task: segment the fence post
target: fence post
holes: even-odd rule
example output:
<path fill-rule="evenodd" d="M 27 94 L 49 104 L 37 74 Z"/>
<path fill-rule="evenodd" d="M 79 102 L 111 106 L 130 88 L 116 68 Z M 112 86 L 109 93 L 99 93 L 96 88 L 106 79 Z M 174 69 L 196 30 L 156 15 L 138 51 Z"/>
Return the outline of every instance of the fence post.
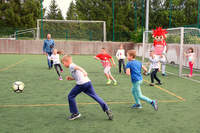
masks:
<path fill-rule="evenodd" d="M 68 40 L 68 31 L 66 31 L 66 40 Z"/>
<path fill-rule="evenodd" d="M 180 40 L 181 38 L 180 43 L 180 49 L 179 62 L 179 77 L 182 77 L 182 69 L 183 55 L 183 51 L 184 37 L 184 27 L 181 27 L 180 31 L 181 29 L 181 36 Z"/>

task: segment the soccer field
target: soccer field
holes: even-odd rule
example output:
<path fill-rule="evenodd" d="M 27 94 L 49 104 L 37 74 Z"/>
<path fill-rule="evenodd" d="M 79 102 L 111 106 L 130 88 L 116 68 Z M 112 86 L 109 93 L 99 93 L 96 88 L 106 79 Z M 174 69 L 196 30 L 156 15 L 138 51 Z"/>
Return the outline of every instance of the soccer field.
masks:
<path fill-rule="evenodd" d="M 103 69 L 99 61 L 94 60 L 92 56 L 73 56 L 74 62 L 87 70 L 89 76 L 98 95 L 106 101 L 113 112 L 114 116 L 114 120 L 112 121 L 107 120 L 107 116 L 101 109 L 99 105 L 92 99 L 84 94 L 80 94 L 76 100 L 78 104 L 79 110 L 82 115 L 80 119 L 73 121 L 66 120 L 70 114 L 69 112 L 67 96 L 69 92 L 76 83 L 73 81 L 59 81 L 56 73 L 54 69 L 50 70 L 47 69 L 47 64 L 46 57 L 42 55 L 13 55 L 1 54 L 0 59 L 0 133 L 95 133 L 93 132 L 100 133 L 199 133 L 200 117 L 199 108 L 200 110 L 200 83 L 195 82 L 196 80 L 200 81 L 200 77 L 194 77 L 194 81 L 189 80 L 170 74 L 166 77 L 162 77 L 160 73 L 158 74 L 164 85 L 151 87 L 148 84 L 150 80 L 150 76 L 144 76 L 144 81 L 141 87 L 144 95 L 158 100 L 159 109 L 156 113 L 151 105 L 143 102 L 143 108 L 135 110 L 130 108 L 134 102 L 131 92 L 132 83 L 129 77 L 123 74 L 119 75 L 116 67 L 112 69 L 113 76 L 118 80 L 118 86 L 109 85 L 105 85 L 106 81 L 103 73 Z M 23 93 L 16 93 L 11 90 L 12 83 L 19 80 L 25 83 L 25 88 Z M 167 71 L 175 73 L 178 73 L 178 69 L 171 66 L 167 66 Z M 63 77 L 69 75 L 69 70 L 64 69 Z"/>

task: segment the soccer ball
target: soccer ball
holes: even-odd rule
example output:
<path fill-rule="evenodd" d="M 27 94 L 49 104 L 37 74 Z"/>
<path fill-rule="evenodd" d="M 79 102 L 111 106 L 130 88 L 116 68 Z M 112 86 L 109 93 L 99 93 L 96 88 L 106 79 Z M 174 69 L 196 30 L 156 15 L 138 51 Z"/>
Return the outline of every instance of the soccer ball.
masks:
<path fill-rule="evenodd" d="M 24 83 L 20 81 L 15 81 L 17 82 L 14 82 L 12 87 L 13 87 L 14 92 L 22 92 L 24 89 Z"/>

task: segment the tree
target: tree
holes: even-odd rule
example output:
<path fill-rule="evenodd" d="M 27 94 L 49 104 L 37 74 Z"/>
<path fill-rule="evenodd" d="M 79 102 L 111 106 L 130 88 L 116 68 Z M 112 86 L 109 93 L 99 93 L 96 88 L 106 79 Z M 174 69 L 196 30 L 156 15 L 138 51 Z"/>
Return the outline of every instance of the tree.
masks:
<path fill-rule="evenodd" d="M 70 3 L 70 4 L 69 8 L 66 14 L 68 20 L 74 20 L 78 19 L 78 18 L 75 5 L 73 1 Z"/>
<path fill-rule="evenodd" d="M 56 1 L 55 0 L 51 0 L 50 8 L 48 13 L 47 16 L 48 19 L 56 19 L 63 20 L 63 17 L 61 11 L 56 3 Z"/>

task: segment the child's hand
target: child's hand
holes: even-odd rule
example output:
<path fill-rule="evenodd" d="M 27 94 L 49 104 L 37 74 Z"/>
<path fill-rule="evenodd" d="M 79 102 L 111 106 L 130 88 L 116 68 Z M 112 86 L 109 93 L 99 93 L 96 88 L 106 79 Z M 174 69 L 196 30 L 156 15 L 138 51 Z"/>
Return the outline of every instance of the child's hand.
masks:
<path fill-rule="evenodd" d="M 116 67 L 116 64 L 114 62 L 113 66 Z"/>
<path fill-rule="evenodd" d="M 82 74 L 86 77 L 87 76 L 87 72 L 85 72 Z"/>
<path fill-rule="evenodd" d="M 67 76 L 66 79 L 69 80 L 73 80 L 73 78 L 69 76 Z"/>

